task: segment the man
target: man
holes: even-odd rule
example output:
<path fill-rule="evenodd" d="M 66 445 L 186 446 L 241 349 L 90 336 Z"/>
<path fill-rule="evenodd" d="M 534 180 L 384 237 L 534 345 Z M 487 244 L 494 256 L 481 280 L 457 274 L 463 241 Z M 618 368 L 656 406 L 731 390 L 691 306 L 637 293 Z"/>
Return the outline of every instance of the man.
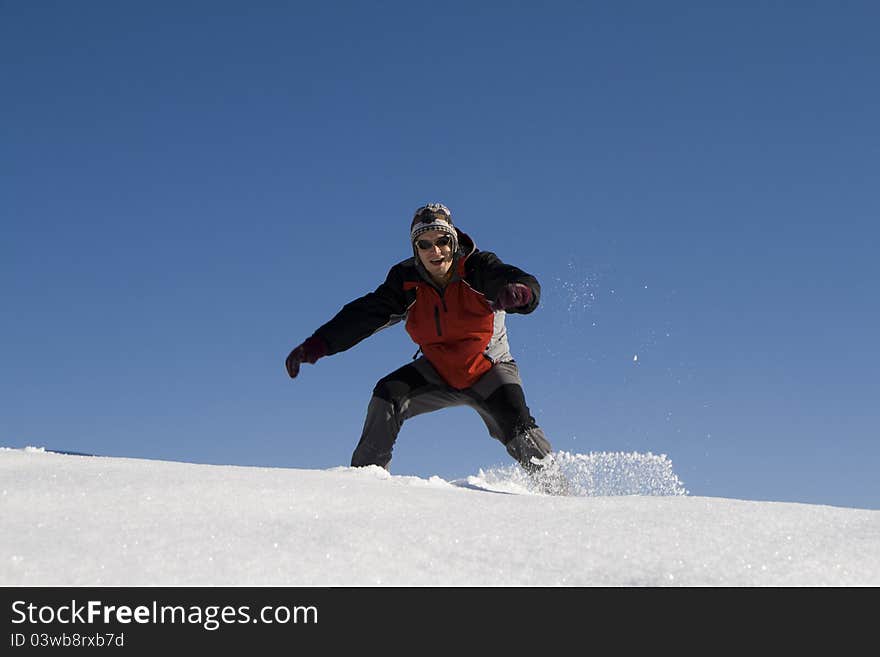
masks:
<path fill-rule="evenodd" d="M 518 368 L 510 353 L 505 325 L 505 313 L 529 314 L 537 308 L 541 289 L 536 279 L 515 266 L 504 264 L 494 253 L 478 250 L 470 237 L 453 225 L 451 211 L 442 204 L 432 203 L 417 209 L 410 225 L 410 240 L 414 255 L 391 268 L 385 281 L 376 290 L 345 305 L 338 314 L 292 351 L 285 361 L 289 377 L 296 378 L 302 362 L 313 364 L 322 357 L 344 351 L 378 331 L 404 319 L 406 328 L 422 355 L 381 379 L 375 386 L 361 436 L 351 460 L 351 466 L 377 465 L 388 468 L 397 436 L 405 419 L 451 406 L 466 405 L 475 409 L 486 424 L 489 434 L 505 445 L 507 452 L 529 472 L 537 475 L 550 461 L 551 446 L 526 405 Z"/>

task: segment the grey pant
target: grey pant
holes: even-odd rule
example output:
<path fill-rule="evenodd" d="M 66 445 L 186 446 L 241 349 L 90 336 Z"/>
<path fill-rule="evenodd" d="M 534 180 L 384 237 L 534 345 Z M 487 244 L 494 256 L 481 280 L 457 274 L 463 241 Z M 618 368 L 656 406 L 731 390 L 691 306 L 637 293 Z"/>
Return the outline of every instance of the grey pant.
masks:
<path fill-rule="evenodd" d="M 447 385 L 426 358 L 422 357 L 382 378 L 374 388 L 360 440 L 352 456 L 351 466 L 377 465 L 388 468 L 395 441 L 405 420 L 426 413 L 450 407 L 466 405 L 476 410 L 486 424 L 489 434 L 506 446 L 511 456 L 528 467 L 532 457 L 540 458 L 550 452 L 550 445 L 537 425 L 526 404 L 518 368 L 514 361 L 497 363 L 470 388 L 458 390 Z"/>

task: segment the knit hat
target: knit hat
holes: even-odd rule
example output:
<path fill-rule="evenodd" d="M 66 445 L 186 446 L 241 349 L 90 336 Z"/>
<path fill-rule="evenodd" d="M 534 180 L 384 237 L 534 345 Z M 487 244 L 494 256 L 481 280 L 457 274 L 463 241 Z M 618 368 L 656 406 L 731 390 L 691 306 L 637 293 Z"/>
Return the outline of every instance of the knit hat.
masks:
<path fill-rule="evenodd" d="M 411 225 L 411 242 L 415 251 L 415 244 L 419 236 L 429 231 L 439 231 L 450 235 L 452 239 L 452 252 L 455 253 L 458 249 L 457 231 L 452 224 L 451 211 L 445 205 L 438 203 L 430 203 L 417 209 L 414 215 Z"/>

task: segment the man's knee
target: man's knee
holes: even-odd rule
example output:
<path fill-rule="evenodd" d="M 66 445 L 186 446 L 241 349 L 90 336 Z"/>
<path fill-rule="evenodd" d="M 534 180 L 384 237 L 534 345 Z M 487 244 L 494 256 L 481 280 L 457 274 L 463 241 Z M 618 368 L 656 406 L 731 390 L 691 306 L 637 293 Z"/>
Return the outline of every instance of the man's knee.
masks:
<path fill-rule="evenodd" d="M 397 404 L 415 390 L 425 385 L 426 381 L 423 375 L 412 365 L 407 365 L 387 375 L 378 381 L 373 390 L 373 396 L 393 404 Z"/>
<path fill-rule="evenodd" d="M 507 384 L 500 387 L 482 402 L 482 407 L 492 419 L 492 424 L 497 427 L 496 432 L 501 433 L 497 436 L 505 445 L 520 433 L 535 426 L 535 420 L 531 415 L 524 396 L 521 386 L 514 384 Z"/>

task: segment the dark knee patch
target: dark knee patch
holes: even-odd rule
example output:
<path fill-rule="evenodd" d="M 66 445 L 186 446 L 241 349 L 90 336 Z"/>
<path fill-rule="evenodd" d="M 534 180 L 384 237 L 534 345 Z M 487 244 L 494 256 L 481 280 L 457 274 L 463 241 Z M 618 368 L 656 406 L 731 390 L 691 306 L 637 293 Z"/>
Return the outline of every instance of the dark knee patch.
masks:
<path fill-rule="evenodd" d="M 373 395 L 390 403 L 400 399 L 405 396 L 409 395 L 412 391 L 425 387 L 428 383 L 424 376 L 412 365 L 406 365 L 393 372 L 380 380 L 376 385 L 373 391 Z"/>
<path fill-rule="evenodd" d="M 517 384 L 506 384 L 499 387 L 486 399 L 482 403 L 500 426 L 505 436 L 505 442 L 521 431 L 535 426 L 535 421 L 527 407 L 522 387 Z"/>

